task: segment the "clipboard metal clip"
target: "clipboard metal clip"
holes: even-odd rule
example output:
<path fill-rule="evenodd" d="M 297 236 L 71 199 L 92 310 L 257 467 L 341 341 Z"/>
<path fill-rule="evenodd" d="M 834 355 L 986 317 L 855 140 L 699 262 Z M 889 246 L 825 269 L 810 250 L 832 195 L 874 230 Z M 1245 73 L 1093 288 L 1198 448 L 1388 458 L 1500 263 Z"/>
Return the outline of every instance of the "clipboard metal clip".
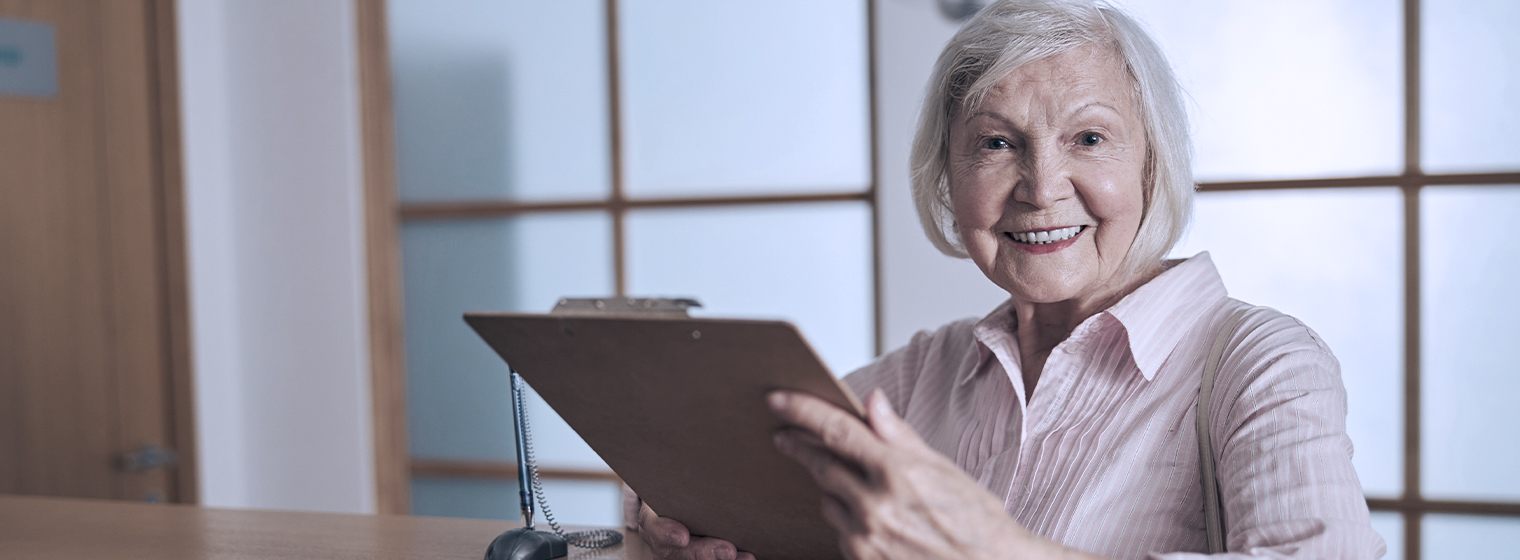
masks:
<path fill-rule="evenodd" d="M 624 297 L 605 297 L 601 298 L 561 298 L 548 314 L 558 316 L 638 317 L 688 318 L 690 308 L 703 306 L 696 300 L 689 298 L 646 298 Z"/>

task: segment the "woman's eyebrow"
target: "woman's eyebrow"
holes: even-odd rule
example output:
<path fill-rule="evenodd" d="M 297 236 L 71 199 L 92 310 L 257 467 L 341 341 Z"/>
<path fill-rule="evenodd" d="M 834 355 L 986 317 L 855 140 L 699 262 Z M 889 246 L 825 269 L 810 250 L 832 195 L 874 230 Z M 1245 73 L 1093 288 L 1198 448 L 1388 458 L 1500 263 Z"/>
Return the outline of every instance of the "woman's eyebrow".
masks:
<path fill-rule="evenodd" d="M 1117 115 L 1123 115 L 1118 109 L 1108 104 L 1101 101 L 1091 101 L 1081 105 L 1067 114 L 1072 117 L 1096 108 L 1106 109 L 1111 112 Z"/>
<path fill-rule="evenodd" d="M 1070 119 L 1095 109 L 1104 109 L 1117 116 L 1122 116 L 1122 112 L 1112 105 L 1102 101 L 1095 100 L 1080 105 L 1066 113 L 1066 118 Z M 1000 113 L 990 110 L 982 109 L 968 115 L 963 119 L 963 124 L 967 124 L 976 119 L 982 117 L 990 118 L 1012 128 L 1017 128 L 1016 124 Z"/>
<path fill-rule="evenodd" d="M 1012 121 L 1002 114 L 992 111 L 983 109 L 966 116 L 962 123 L 968 123 L 980 117 L 985 117 L 990 118 L 1010 127 L 1016 127 Z"/>

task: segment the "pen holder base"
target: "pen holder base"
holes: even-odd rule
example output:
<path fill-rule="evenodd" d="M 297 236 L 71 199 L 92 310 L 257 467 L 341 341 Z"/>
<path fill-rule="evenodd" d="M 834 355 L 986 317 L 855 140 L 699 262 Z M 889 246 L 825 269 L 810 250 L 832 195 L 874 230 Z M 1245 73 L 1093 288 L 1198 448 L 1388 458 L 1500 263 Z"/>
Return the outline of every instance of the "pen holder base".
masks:
<path fill-rule="evenodd" d="M 565 539 L 554 533 L 533 530 L 526 528 L 518 528 L 506 532 L 497 537 L 487 549 L 484 560 L 548 560 L 568 556 L 568 546 Z"/>

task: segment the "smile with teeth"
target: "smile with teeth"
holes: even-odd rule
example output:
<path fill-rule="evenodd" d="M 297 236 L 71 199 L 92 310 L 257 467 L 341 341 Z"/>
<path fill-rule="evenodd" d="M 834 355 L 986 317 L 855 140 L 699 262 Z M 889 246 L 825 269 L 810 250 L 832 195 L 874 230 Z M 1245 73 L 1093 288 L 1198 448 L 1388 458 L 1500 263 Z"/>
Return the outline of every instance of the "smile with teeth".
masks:
<path fill-rule="evenodd" d="M 1025 233 L 1011 232 L 1006 234 L 1015 241 L 1020 243 L 1031 244 L 1044 244 L 1064 241 L 1076 236 L 1083 230 L 1085 226 L 1073 226 L 1052 230 L 1036 232 L 1023 232 Z"/>

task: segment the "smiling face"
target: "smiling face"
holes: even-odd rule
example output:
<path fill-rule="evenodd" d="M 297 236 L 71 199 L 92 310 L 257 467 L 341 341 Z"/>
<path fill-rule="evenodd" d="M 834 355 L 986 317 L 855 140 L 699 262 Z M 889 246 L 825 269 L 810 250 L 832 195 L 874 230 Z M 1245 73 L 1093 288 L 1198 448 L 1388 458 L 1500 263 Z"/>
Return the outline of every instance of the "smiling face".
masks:
<path fill-rule="evenodd" d="M 1146 137 L 1131 80 L 1115 54 L 1100 46 L 1088 46 L 1024 65 L 997 83 L 979 106 L 951 117 L 948 175 L 955 227 L 964 247 L 986 276 L 1020 302 L 1101 301 L 1126 292 L 1131 279 L 1121 277 L 1124 260 L 1139 228 L 1143 212 L 1143 178 L 1147 152 Z"/>

